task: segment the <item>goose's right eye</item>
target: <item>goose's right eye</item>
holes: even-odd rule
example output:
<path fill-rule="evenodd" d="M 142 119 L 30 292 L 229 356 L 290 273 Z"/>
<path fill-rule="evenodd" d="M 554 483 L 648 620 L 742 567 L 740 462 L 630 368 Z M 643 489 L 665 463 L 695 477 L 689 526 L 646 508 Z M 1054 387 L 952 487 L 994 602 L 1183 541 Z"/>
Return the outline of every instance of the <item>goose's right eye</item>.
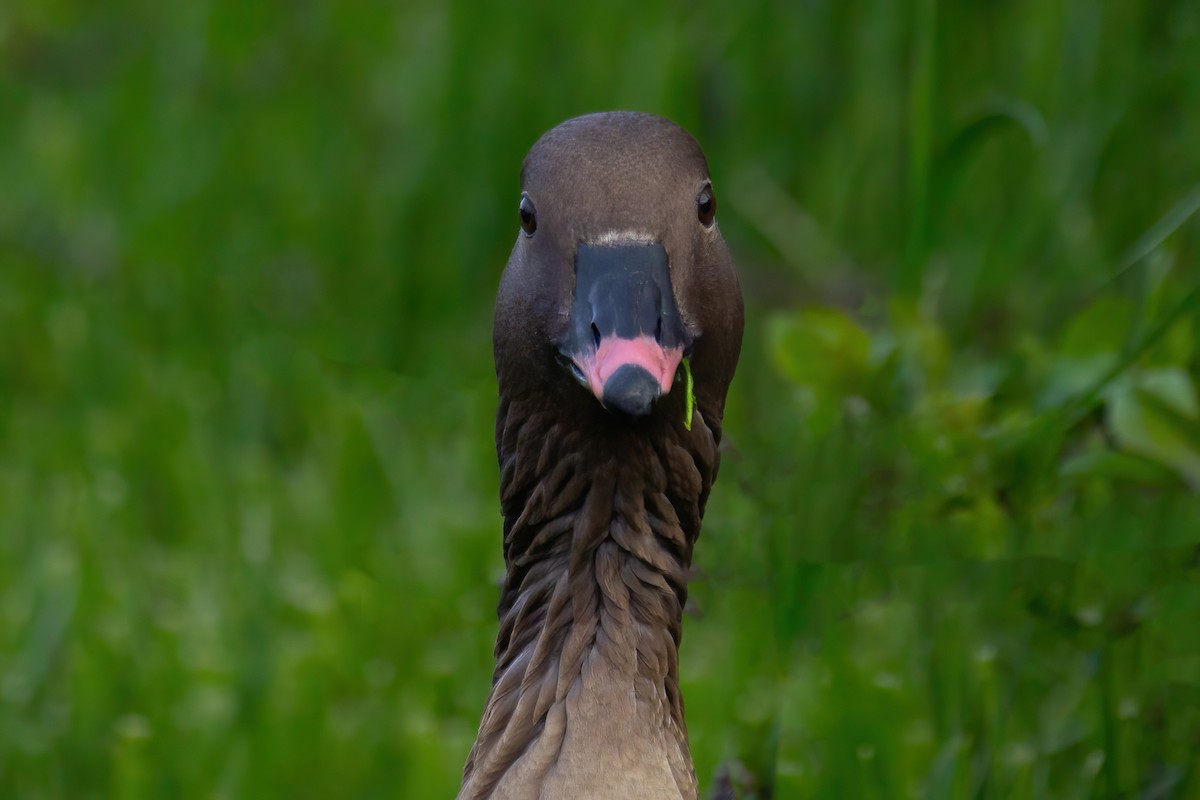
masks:
<path fill-rule="evenodd" d="M 532 236 L 535 232 L 537 228 L 537 222 L 536 211 L 533 202 L 528 196 L 523 194 L 520 202 L 519 211 L 521 226 L 526 236 Z"/>

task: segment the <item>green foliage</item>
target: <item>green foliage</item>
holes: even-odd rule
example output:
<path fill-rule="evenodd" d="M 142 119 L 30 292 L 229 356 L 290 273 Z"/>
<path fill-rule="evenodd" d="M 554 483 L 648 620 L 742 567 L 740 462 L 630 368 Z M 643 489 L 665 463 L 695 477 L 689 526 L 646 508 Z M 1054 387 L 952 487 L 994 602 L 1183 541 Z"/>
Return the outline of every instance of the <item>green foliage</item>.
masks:
<path fill-rule="evenodd" d="M 668 114 L 698 134 L 713 167 L 722 228 L 741 262 L 749 309 L 745 353 L 728 407 L 726 455 L 701 542 L 682 659 L 691 739 L 702 783 L 725 770 L 747 797 L 1195 797 L 1200 790 L 1200 257 L 1200 9 L 1192 2 L 852 3 L 546 6 L 191 2 L 177 7 L 51 1 L 0 5 L 0 797 L 451 797 L 487 690 L 500 558 L 488 324 L 495 283 L 515 233 L 518 161 L 539 133 L 574 113 L 622 106 Z"/>

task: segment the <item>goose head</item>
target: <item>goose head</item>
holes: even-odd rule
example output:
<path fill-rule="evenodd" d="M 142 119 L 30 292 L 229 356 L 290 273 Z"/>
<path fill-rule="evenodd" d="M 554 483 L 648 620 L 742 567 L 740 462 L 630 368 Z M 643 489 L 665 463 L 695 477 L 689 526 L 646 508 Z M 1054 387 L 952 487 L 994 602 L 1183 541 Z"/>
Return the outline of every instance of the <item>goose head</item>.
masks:
<path fill-rule="evenodd" d="M 719 422 L 740 349 L 743 321 L 742 297 L 734 265 L 717 220 L 717 198 L 704 154 L 692 136 L 670 121 L 646 113 L 612 112 L 578 116 L 550 130 L 535 143 L 523 162 L 518 212 L 521 228 L 500 283 L 494 323 L 495 358 L 501 397 L 543 395 L 577 415 L 601 415 L 621 425 L 670 416 L 684 422 L 680 399 L 693 384 L 696 406 L 704 418 Z"/>

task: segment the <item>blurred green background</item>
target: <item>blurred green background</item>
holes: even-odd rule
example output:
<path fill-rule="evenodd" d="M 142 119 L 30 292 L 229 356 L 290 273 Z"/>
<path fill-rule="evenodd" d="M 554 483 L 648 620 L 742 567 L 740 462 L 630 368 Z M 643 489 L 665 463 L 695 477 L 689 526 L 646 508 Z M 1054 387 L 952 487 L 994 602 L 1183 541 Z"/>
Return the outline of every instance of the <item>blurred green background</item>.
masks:
<path fill-rule="evenodd" d="M 691 739 L 702 784 L 724 773 L 750 798 L 1200 798 L 1200 24 L 1198 3 L 1072 0 L 540 5 L 280 2 L 14 2 L 0 5 L 0 796 L 16 798 L 157 797 L 452 797 L 486 695 L 501 567 L 489 307 L 517 227 L 518 164 L 535 137 L 567 116 L 611 107 L 655 111 L 686 125 L 707 149 L 720 199 L 720 224 L 740 261 L 749 309 L 744 358 L 728 404 L 728 450 L 700 543 L 682 657 Z"/>

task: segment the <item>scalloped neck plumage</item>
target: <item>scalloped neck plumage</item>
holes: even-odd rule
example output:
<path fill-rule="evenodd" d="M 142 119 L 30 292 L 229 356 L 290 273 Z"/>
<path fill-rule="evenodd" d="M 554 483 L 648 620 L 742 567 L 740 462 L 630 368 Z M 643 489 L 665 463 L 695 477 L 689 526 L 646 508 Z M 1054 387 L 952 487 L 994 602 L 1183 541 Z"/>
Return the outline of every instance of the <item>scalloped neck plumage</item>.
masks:
<path fill-rule="evenodd" d="M 497 428 L 507 574 L 502 591 L 493 686 L 465 772 L 460 798 L 574 797 L 585 786 L 599 797 L 695 798 L 697 794 L 678 683 L 678 652 L 692 551 L 716 468 L 719 424 L 709 428 L 702 413 L 690 432 L 659 417 L 638 425 L 623 425 L 601 417 L 581 422 L 547 400 L 502 398 Z"/>

